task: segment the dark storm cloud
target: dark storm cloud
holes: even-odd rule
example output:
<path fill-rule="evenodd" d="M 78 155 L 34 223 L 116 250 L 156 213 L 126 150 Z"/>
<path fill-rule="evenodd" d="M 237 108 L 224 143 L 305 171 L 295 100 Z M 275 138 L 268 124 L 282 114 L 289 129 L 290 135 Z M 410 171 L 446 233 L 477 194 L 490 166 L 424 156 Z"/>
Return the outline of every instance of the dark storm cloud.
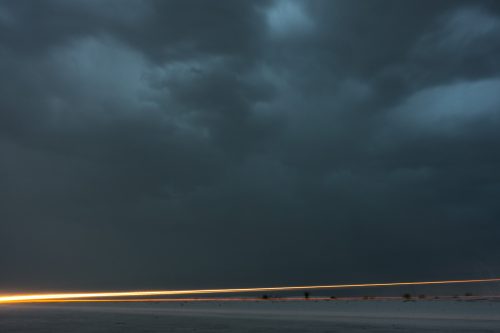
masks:
<path fill-rule="evenodd" d="M 323 1 L 52 1 L 0 1 L 0 186 L 0 259 L 2 288 L 126 288 L 279 284 L 480 276 L 500 273 L 494 266 L 500 255 L 497 244 L 500 188 L 498 145 L 500 70 L 500 10 L 497 2 L 435 1 L 431 3 L 388 1 L 371 2 Z"/>

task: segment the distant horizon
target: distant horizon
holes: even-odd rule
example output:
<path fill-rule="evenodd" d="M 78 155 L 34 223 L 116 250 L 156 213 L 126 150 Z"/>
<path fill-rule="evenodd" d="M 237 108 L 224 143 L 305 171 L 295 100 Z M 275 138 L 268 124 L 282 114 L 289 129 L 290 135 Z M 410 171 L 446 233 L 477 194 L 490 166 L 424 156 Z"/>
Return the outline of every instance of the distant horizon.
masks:
<path fill-rule="evenodd" d="M 492 278 L 490 279 L 460 280 L 432 281 L 408 282 L 393 282 L 362 284 L 319 285 L 307 286 L 292 286 L 270 287 L 244 288 L 186 290 L 138 291 L 104 292 L 72 293 L 36 294 L 28 294 L 0 295 L 0 304 L 9 304 L 22 303 L 31 301 L 36 302 L 50 302 L 55 300 L 64 301 L 69 301 L 79 299 L 88 299 L 89 301 L 93 299 L 112 298 L 134 297 L 145 296 L 167 296 L 188 295 L 225 294 L 230 293 L 234 294 L 263 292 L 265 293 L 289 291 L 300 291 L 304 292 L 305 298 L 309 297 L 309 292 L 316 290 L 331 290 L 361 288 L 408 286 L 435 285 L 466 284 L 489 283 L 495 282 L 500 283 L 500 278 Z"/>

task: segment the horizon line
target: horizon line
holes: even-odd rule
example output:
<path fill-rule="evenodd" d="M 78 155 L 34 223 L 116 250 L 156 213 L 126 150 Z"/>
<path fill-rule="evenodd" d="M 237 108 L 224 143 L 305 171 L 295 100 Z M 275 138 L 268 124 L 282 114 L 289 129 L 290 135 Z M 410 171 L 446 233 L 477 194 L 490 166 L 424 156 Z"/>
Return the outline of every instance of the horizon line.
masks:
<path fill-rule="evenodd" d="M 47 300 L 79 299 L 104 297 L 115 298 L 130 296 L 156 296 L 179 295 L 211 294 L 228 293 L 249 293 L 254 292 L 277 291 L 309 290 L 320 289 L 346 289 L 353 288 L 384 287 L 413 285 L 430 285 L 455 284 L 500 282 L 500 278 L 490 278 L 488 279 L 448 280 L 434 281 L 398 282 L 373 283 L 353 284 L 318 285 L 302 286 L 261 287 L 251 288 L 236 288 L 214 289 L 199 289 L 177 290 L 159 290 L 104 292 L 57 293 L 47 294 L 48 293 L 36 294 L 17 294 L 6 296 L 0 296 L 0 303 L 11 303 L 34 300 L 42 301 Z"/>

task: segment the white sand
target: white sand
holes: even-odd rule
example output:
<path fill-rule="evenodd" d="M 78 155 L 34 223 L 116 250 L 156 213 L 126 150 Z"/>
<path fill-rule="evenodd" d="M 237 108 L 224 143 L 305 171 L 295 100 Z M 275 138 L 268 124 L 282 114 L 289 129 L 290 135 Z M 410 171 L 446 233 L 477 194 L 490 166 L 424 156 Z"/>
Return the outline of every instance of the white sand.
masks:
<path fill-rule="evenodd" d="M 247 303 L 153 303 L 139 304 L 135 303 L 31 305 L 0 306 L 0 332 L 144 332 L 318 332 L 500 332 L 500 302 L 486 301 L 467 302 L 463 301 L 418 301 L 414 302 L 392 301 L 322 301 L 280 302 L 266 301 Z"/>

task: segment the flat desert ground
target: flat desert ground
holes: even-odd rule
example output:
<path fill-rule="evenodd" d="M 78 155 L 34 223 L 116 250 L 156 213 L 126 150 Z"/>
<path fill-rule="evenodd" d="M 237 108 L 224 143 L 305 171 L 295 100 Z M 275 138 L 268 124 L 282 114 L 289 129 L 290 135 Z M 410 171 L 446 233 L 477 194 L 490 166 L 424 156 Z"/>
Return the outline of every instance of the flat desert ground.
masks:
<path fill-rule="evenodd" d="M 408 301 L 292 301 L 282 302 L 269 300 L 254 302 L 200 302 L 178 303 L 114 303 L 96 304 L 92 303 L 76 304 L 24 304 L 0 306 L 0 332 L 47 332 L 217 332 L 331 332 L 500 332 L 500 302 L 488 300 L 476 301 L 436 301 L 430 300 Z"/>

